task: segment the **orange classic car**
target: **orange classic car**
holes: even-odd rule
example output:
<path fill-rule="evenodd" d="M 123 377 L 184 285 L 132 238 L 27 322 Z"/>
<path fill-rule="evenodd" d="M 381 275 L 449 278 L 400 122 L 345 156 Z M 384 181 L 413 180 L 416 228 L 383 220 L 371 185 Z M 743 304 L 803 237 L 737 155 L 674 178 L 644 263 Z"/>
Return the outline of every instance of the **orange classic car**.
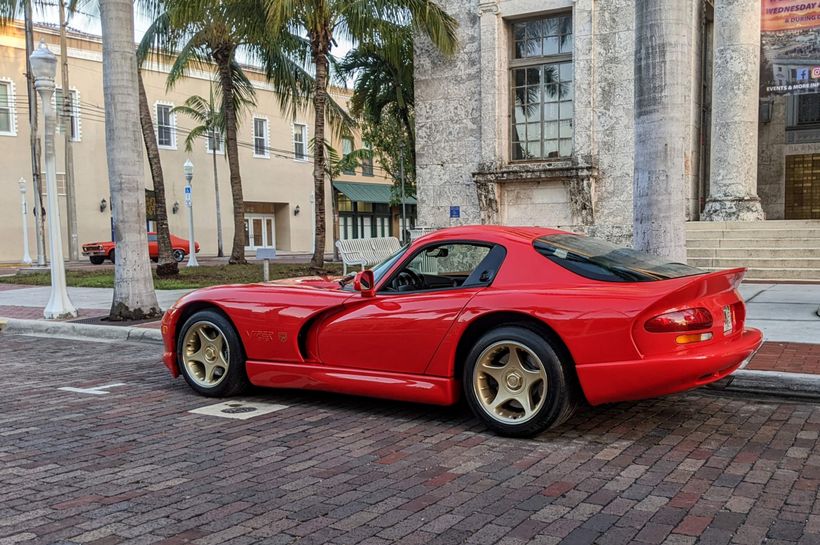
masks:
<path fill-rule="evenodd" d="M 88 257 L 91 263 L 97 265 L 101 264 L 108 258 L 113 264 L 116 258 L 115 255 L 115 243 L 111 241 L 106 242 L 95 242 L 83 244 L 82 248 L 82 252 L 84 256 Z M 172 249 L 172 255 L 177 262 L 181 262 L 190 251 L 189 241 L 171 234 L 170 236 Z M 154 232 L 148 232 L 148 240 L 149 256 L 151 260 L 157 261 L 159 252 L 158 247 L 157 234 Z M 199 242 L 195 242 L 195 250 L 198 254 L 200 250 Z"/>

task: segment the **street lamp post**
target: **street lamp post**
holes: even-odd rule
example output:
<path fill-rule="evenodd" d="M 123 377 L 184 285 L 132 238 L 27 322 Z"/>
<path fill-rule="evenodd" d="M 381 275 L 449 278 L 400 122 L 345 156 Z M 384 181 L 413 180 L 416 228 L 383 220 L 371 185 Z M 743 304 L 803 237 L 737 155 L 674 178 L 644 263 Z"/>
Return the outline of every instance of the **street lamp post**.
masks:
<path fill-rule="evenodd" d="M 22 232 L 23 240 L 23 254 L 22 263 L 28 265 L 32 265 L 32 259 L 29 250 L 29 244 L 27 210 L 26 190 L 25 179 L 21 178 L 18 183 L 21 196 Z"/>
<path fill-rule="evenodd" d="M 44 318 L 49 319 L 62 319 L 76 317 L 78 313 L 69 298 L 66 286 L 60 216 L 57 194 L 55 145 L 56 114 L 52 101 L 55 88 L 55 80 L 57 59 L 42 40 L 39 47 L 30 57 L 31 68 L 35 79 L 35 87 L 40 97 L 44 114 L 44 138 L 47 198 L 47 215 L 49 234 L 51 281 L 51 294 L 44 311 Z"/>
<path fill-rule="evenodd" d="M 192 203 L 192 188 L 191 184 L 193 176 L 193 165 L 189 158 L 184 165 L 184 173 L 186 181 L 185 190 L 185 203 L 188 209 L 189 231 L 189 255 L 187 267 L 197 267 L 196 248 L 194 226 Z"/>

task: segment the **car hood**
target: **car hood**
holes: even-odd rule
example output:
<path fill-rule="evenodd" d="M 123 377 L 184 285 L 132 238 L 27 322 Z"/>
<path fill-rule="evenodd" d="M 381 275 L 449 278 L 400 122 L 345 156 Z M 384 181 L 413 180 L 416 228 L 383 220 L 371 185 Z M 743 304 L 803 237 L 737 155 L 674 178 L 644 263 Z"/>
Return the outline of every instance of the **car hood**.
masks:
<path fill-rule="evenodd" d="M 302 277 L 279 279 L 268 282 L 267 284 L 286 286 L 305 287 L 323 289 L 340 290 L 339 280 L 343 277 L 339 276 L 305 276 Z M 266 285 L 264 282 L 262 285 Z"/>

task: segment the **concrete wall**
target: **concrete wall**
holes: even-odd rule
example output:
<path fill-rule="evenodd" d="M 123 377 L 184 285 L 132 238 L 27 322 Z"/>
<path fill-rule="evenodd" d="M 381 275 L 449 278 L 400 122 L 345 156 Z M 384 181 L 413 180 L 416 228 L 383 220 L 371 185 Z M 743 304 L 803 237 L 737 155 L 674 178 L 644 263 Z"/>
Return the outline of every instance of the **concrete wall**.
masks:
<path fill-rule="evenodd" d="M 299 112 L 295 119 L 287 116 L 278 107 L 275 95 L 259 74 L 248 71 L 257 91 L 257 107 L 246 111 L 241 121 L 238 138 L 244 200 L 274 203 L 276 218 L 276 245 L 281 250 L 311 252 L 313 227 L 312 200 L 312 162 L 293 159 L 292 122 L 308 125 L 308 139 L 312 137 L 313 119 L 310 111 Z M 79 241 L 110 240 L 110 208 L 100 212 L 100 199 L 110 202 L 106 166 L 101 51 L 100 41 L 91 38 L 75 37 L 69 40 L 69 67 L 71 88 L 78 91 L 80 104 L 80 140 L 73 145 Z M 25 72 L 25 49 L 21 27 L 9 26 L 0 33 L 0 77 L 14 83 L 16 136 L 0 136 L 0 211 L 6 236 L 0 238 L 0 261 L 17 261 L 22 256 L 20 199 L 16 181 L 22 177 L 27 180 L 29 207 L 33 205 Z M 195 144 L 190 154 L 185 151 L 184 140 L 188 130 L 196 124 L 184 115 L 176 114 L 176 150 L 160 150 L 165 179 L 170 228 L 174 234 L 187 237 L 187 210 L 184 205 L 183 164 L 189 157 L 195 166 L 193 185 L 196 234 L 204 255 L 216 255 L 215 197 L 212 160 L 204 138 Z M 157 101 L 181 106 L 190 95 L 210 96 L 207 74 L 195 73 L 179 82 L 173 90 L 165 90 L 165 67 L 155 67 L 143 73 L 148 100 L 152 108 Z M 226 156 L 219 154 L 217 160 L 225 253 L 229 253 L 233 236 L 232 207 Z M 253 157 L 253 116 L 268 118 L 270 154 L 267 158 Z M 333 248 L 330 182 L 326 185 L 328 252 Z M 42 36 L 55 54 L 60 53 L 56 33 L 46 29 L 35 37 L 35 44 Z M 376 176 L 345 176 L 345 180 L 388 184 L 375 164 Z M 63 137 L 57 134 L 57 172 L 63 172 Z M 36 256 L 33 215 L 29 214 L 30 252 Z M 345 103 L 349 94 L 338 89 L 331 92 L 337 101 Z M 65 196 L 60 196 L 63 233 L 65 240 Z M 146 188 L 151 189 L 152 183 L 146 159 Z M 170 209 L 175 201 L 181 205 L 175 215 Z M 341 142 L 333 141 L 333 146 L 341 151 Z M 301 213 L 293 215 L 297 205 Z"/>

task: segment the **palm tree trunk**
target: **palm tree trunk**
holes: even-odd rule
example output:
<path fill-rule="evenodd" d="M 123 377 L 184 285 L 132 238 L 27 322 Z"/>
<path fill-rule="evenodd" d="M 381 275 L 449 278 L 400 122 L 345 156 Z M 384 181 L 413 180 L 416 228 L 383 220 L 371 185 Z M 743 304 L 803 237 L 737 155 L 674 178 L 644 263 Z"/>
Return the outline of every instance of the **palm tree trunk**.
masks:
<path fill-rule="evenodd" d="M 156 223 L 158 247 L 158 257 L 157 276 L 162 277 L 175 276 L 179 274 L 178 264 L 173 257 L 168 223 L 167 210 L 164 186 L 164 179 L 158 147 L 151 114 L 145 90 L 141 71 L 138 71 L 139 107 L 140 124 L 153 183 L 156 205 Z"/>
<path fill-rule="evenodd" d="M 314 132 L 314 167 L 313 171 L 314 183 L 314 201 L 315 229 L 314 250 L 310 265 L 310 268 L 317 271 L 323 269 L 326 238 L 325 207 L 325 112 L 327 97 L 328 73 L 328 61 L 327 57 L 330 45 L 329 40 L 319 36 L 312 36 L 312 56 L 316 71 L 313 100 L 315 121 Z"/>
<path fill-rule="evenodd" d="M 35 222 L 35 233 L 37 252 L 37 266 L 44 267 L 46 263 L 44 218 L 42 202 L 42 190 L 40 140 L 38 134 L 38 121 L 36 93 L 34 87 L 34 80 L 30 64 L 30 56 L 34 51 L 32 5 L 32 1 L 25 1 L 24 6 L 24 15 L 26 54 L 26 76 L 30 131 L 30 147 L 32 170 L 33 202 L 33 210 Z"/>
<path fill-rule="evenodd" d="M 131 0 L 100 0 L 100 15 L 102 31 L 106 150 L 116 252 L 114 293 L 109 317 L 113 320 L 130 320 L 157 317 L 161 314 L 154 289 L 148 252 L 145 211 L 145 192 L 143 163 L 140 147 L 137 65 L 133 39 L 134 35 L 133 4 Z"/>
<path fill-rule="evenodd" d="M 651 2 L 636 2 L 635 7 L 636 26 L 635 61 L 635 163 L 633 206 L 634 248 L 682 262 L 686 262 L 685 239 L 686 181 L 685 177 L 687 146 L 686 116 L 689 111 L 686 71 L 680 68 L 689 64 L 691 57 L 691 41 L 689 24 L 693 12 L 691 0 L 659 0 Z"/>
<path fill-rule="evenodd" d="M 72 105 L 69 78 L 67 51 L 65 0 L 59 0 L 58 5 L 59 13 L 60 35 L 61 77 L 63 104 L 57 106 L 62 110 L 62 124 L 64 135 L 64 159 L 66 202 L 69 260 L 74 261 L 79 261 L 79 243 L 77 221 L 76 190 L 74 176 L 73 160 L 71 115 Z"/>
<path fill-rule="evenodd" d="M 234 234 L 233 243 L 229 264 L 243 264 L 247 263 L 245 258 L 244 207 L 238 152 L 237 135 L 237 123 L 230 63 L 231 53 L 225 51 L 215 52 L 214 57 L 218 66 L 220 82 L 222 89 L 222 106 L 225 117 L 226 149 L 228 157 L 230 183 L 233 202 L 234 222 Z"/>

